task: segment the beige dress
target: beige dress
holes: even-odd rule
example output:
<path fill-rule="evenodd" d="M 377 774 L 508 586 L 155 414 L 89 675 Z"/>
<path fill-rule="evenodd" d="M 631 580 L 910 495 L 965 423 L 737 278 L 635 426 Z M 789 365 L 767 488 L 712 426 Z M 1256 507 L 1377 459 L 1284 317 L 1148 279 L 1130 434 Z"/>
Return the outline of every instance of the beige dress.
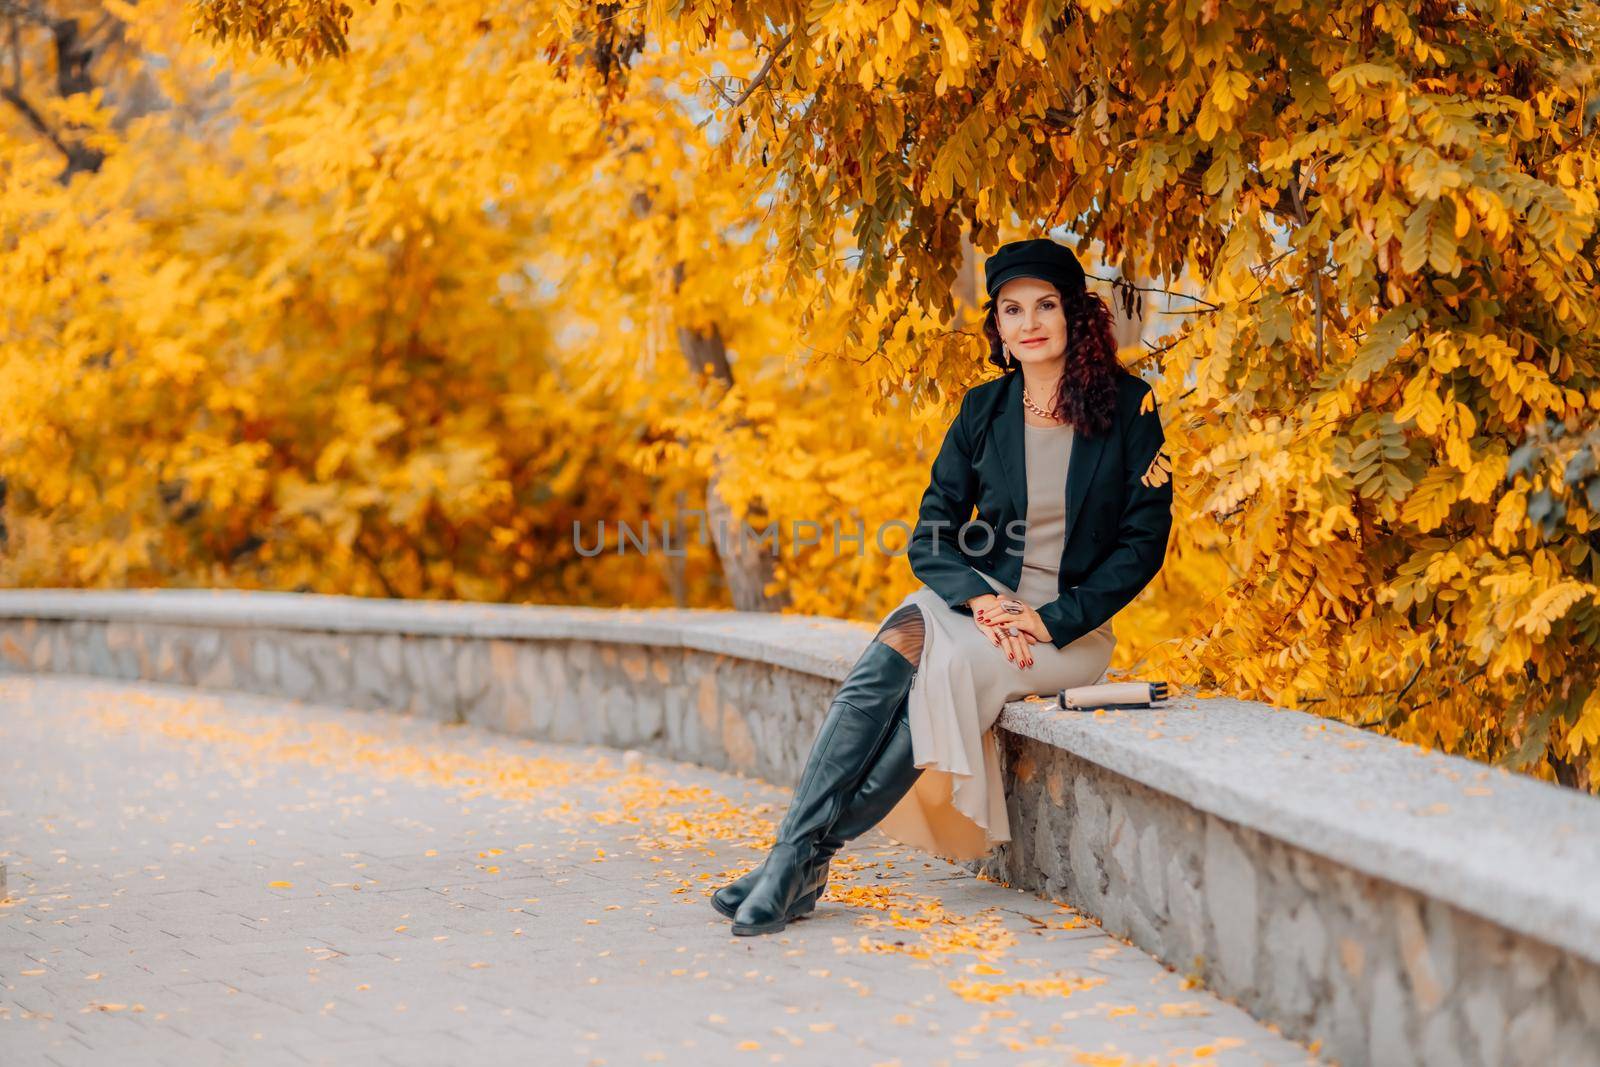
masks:
<path fill-rule="evenodd" d="M 996 844 L 1010 840 L 1009 822 L 993 725 L 1007 701 L 1102 681 L 1116 643 L 1110 621 L 1061 649 L 1048 642 L 1032 643 L 1033 665 L 1022 669 L 976 627 L 973 619 L 950 608 L 936 592 L 922 585 L 901 602 L 920 606 L 926 623 L 922 659 L 908 698 L 915 766 L 925 768 L 915 785 L 878 826 L 893 839 L 953 860 L 981 859 Z M 1072 426 L 1040 427 L 1025 424 L 1028 501 L 1027 524 L 1019 588 L 1012 590 L 988 574 L 982 575 L 1000 595 L 1015 596 L 1035 608 L 1055 599 L 1065 522 L 1066 476 L 1073 438 Z"/>

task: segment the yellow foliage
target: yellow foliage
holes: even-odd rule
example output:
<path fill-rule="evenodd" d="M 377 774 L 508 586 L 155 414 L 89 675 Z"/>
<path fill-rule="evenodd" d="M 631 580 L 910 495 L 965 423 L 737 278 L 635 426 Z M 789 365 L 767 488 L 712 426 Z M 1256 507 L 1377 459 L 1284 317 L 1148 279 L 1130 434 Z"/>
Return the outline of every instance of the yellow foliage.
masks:
<path fill-rule="evenodd" d="M 10 125 L 0 224 L 13 283 L 1 297 L 0 396 L 12 416 L 0 442 L 12 541 L 0 577 L 29 584 L 203 583 L 638 603 L 719 598 L 703 545 L 680 565 L 564 557 L 558 526 L 602 513 L 658 516 L 711 478 L 734 513 L 814 520 L 831 537 L 777 561 L 791 610 L 873 619 L 912 583 L 895 558 L 834 552 L 830 528 L 911 516 L 937 438 L 978 369 L 974 314 L 954 297 L 964 252 L 1058 226 L 1095 236 L 1084 257 L 1132 276 L 1194 283 L 1146 314 L 1158 324 L 1140 368 L 1158 378 L 1179 520 L 1167 568 L 1121 619 L 1118 666 L 1385 729 L 1400 737 L 1596 788 L 1600 596 L 1596 558 L 1600 286 L 1594 271 L 1600 155 L 1591 117 L 1600 16 L 1592 4 L 1517 8 L 1502 0 L 1455 12 L 1446 34 L 1403 5 L 1337 5 L 1309 19 L 1246 1 L 1097 0 L 1085 6 L 865 0 L 797 8 L 776 2 L 432 8 L 423 15 L 357 6 L 347 37 L 331 7 L 232 0 L 207 7 L 202 30 L 308 66 L 306 78 L 234 53 L 239 78 L 219 91 L 167 6 L 116 9 L 174 61 L 155 76 L 185 106 L 116 127 L 99 97 L 62 101 L 53 114 L 111 153 L 93 178 L 56 186 L 50 150 L 19 120 Z M 685 350 L 720 337 L 730 369 L 687 368 Z M 1362 29 L 1356 54 L 1329 24 Z"/>

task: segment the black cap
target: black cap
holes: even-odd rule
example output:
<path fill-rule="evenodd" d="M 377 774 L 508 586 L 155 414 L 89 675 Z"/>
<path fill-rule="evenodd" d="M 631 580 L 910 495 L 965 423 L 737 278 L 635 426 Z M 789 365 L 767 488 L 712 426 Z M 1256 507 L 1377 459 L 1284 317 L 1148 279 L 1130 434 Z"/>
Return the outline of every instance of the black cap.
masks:
<path fill-rule="evenodd" d="M 1047 237 L 1008 242 L 987 258 L 984 267 L 986 289 L 991 300 L 1006 282 L 1021 277 L 1031 277 L 1049 281 L 1066 299 L 1086 291 L 1086 280 L 1084 270 L 1072 250 Z"/>

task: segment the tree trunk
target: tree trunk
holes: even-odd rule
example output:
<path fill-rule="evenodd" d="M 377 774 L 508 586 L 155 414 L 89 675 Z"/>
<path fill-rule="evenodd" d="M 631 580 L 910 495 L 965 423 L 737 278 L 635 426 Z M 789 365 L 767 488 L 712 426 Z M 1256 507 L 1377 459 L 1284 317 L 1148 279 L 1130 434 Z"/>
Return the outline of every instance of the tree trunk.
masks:
<path fill-rule="evenodd" d="M 775 560 L 754 541 L 745 537 L 745 520 L 737 517 L 718 489 L 720 472 L 717 460 L 714 465 L 706 484 L 706 518 L 735 610 L 775 612 L 792 602 L 785 590 L 769 596 L 764 590 L 774 577 Z M 709 334 L 680 326 L 677 331 L 681 349 L 692 374 L 717 380 L 724 392 L 733 382 L 725 344 L 719 330 L 713 327 Z M 751 514 L 757 516 L 757 527 L 764 527 L 766 517 L 758 501 L 751 507 Z M 683 268 L 680 263 L 674 270 L 674 284 L 682 282 Z"/>

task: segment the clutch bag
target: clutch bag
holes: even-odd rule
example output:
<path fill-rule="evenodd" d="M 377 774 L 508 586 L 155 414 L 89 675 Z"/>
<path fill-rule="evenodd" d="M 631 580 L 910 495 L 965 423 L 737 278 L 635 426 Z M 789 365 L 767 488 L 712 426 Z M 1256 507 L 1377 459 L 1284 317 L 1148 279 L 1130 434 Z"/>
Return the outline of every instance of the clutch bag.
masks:
<path fill-rule="evenodd" d="M 1058 692 L 1058 704 L 1064 711 L 1089 711 L 1101 709 L 1141 708 L 1156 707 L 1169 696 L 1168 684 L 1162 681 L 1152 682 L 1126 682 L 1098 684 L 1065 688 Z"/>

